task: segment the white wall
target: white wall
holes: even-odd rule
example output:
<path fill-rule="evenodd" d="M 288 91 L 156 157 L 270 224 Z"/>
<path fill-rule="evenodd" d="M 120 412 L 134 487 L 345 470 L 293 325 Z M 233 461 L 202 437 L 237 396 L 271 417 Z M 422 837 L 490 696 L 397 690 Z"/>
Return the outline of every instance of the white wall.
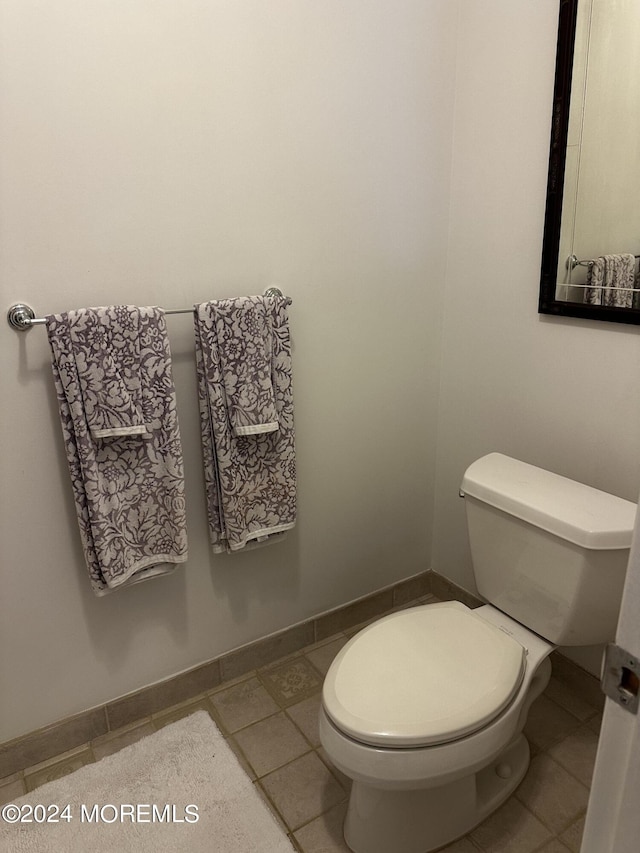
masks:
<path fill-rule="evenodd" d="M 634 501 L 638 498 L 640 479 L 638 436 L 640 429 L 640 340 L 638 327 L 546 317 L 536 313 L 543 225 L 557 18 L 557 0 L 463 3 L 459 39 L 447 293 L 445 301 L 438 441 L 433 567 L 468 589 L 474 590 L 462 504 L 457 491 L 466 465 L 489 451 L 500 451 Z"/>
<path fill-rule="evenodd" d="M 87 305 L 126 303 L 182 307 L 211 298 L 258 292 L 274 282 L 291 295 L 299 472 L 299 526 L 283 544 L 242 555 L 212 557 L 208 551 L 201 478 L 191 323 L 188 315 L 168 318 L 188 482 L 190 561 L 176 573 L 97 600 L 92 593 L 84 570 L 61 442 L 44 328 L 0 333 L 2 390 L 0 696 L 0 742 L 166 677 L 252 640 L 427 568 L 433 496 L 440 323 L 448 213 L 457 5 L 446 0 L 344 3 L 339 0 L 113 0 L 103 3 L 0 0 L 0 166 L 3 186 L 0 211 L 0 282 L 4 305 L 27 300 L 40 315 Z"/>

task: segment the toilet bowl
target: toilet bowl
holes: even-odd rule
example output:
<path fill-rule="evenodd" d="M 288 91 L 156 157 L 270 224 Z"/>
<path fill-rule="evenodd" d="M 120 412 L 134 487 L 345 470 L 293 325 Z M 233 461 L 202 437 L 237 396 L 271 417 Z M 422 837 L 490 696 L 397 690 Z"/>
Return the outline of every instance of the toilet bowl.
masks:
<path fill-rule="evenodd" d="M 320 738 L 334 765 L 354 781 L 345 826 L 345 840 L 354 853 L 424 853 L 466 833 L 493 811 L 510 795 L 523 777 L 529 763 L 529 748 L 521 733 L 530 703 L 545 689 L 551 669 L 548 656 L 555 647 L 489 605 L 473 610 L 456 601 L 414 607 L 385 617 L 352 638 L 335 659 L 325 681 L 320 719 Z M 425 646 L 438 646 L 433 666 L 420 665 L 419 658 Z"/>
<path fill-rule="evenodd" d="M 468 833 L 506 800 L 523 778 L 529 763 L 529 747 L 522 733 L 530 706 L 548 684 L 551 671 L 549 655 L 557 645 L 588 645 L 613 640 L 637 505 L 494 452 L 469 466 L 462 483 L 474 572 L 478 590 L 488 603 L 473 610 L 458 602 L 437 602 L 392 613 L 360 631 L 339 651 L 325 678 L 320 713 L 320 741 L 333 764 L 353 781 L 344 828 L 345 841 L 354 853 L 429 853 Z"/>

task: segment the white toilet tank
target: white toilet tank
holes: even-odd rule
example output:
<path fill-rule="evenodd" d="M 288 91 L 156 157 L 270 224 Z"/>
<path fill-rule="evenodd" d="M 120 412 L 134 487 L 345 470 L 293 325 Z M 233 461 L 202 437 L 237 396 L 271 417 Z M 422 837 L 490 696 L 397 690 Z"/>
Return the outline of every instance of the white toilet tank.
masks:
<path fill-rule="evenodd" d="M 492 453 L 474 462 L 465 473 L 460 490 L 464 497 L 475 578 L 481 596 L 502 611 L 556 645 L 588 645 L 609 642 L 614 639 L 636 511 L 636 504 L 498 453 Z"/>

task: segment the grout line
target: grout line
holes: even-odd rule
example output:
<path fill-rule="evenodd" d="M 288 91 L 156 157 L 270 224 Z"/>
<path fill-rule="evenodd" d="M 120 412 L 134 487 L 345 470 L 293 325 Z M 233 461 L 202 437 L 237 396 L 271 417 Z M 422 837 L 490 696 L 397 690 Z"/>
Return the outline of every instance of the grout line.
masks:
<path fill-rule="evenodd" d="M 348 801 L 342 801 L 335 804 L 321 814 L 306 821 L 294 831 L 297 833 L 324 815 L 329 814 L 331 811 L 343 808 L 348 805 Z M 321 853 L 325 853 L 325 849 L 324 846 L 321 850 Z M 345 844 L 346 847 L 346 841 Z"/>
<path fill-rule="evenodd" d="M 294 831 L 289 826 L 264 787 L 261 779 L 257 779 L 252 782 L 260 791 L 263 797 L 266 801 L 285 829 L 288 834 L 293 834 Z"/>
<path fill-rule="evenodd" d="M 313 749 L 317 756 L 322 762 L 344 792 L 347 800 L 350 794 L 350 790 L 345 789 L 343 782 L 339 779 L 335 772 L 336 768 L 329 764 L 320 752 L 321 747 Z"/>

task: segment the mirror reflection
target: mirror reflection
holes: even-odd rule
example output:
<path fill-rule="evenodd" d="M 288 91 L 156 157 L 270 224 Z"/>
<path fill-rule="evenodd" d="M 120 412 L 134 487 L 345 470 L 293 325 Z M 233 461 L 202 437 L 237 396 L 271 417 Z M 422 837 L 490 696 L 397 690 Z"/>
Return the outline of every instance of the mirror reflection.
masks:
<path fill-rule="evenodd" d="M 562 0 L 561 5 L 552 144 L 541 300 L 541 311 L 639 323 L 640 316 L 633 316 L 640 307 L 640 278 L 637 271 L 640 252 L 640 0 Z M 554 196 L 553 179 L 559 183 Z M 565 310 L 577 307 L 584 310 Z M 554 214 L 554 200 L 558 207 Z"/>

